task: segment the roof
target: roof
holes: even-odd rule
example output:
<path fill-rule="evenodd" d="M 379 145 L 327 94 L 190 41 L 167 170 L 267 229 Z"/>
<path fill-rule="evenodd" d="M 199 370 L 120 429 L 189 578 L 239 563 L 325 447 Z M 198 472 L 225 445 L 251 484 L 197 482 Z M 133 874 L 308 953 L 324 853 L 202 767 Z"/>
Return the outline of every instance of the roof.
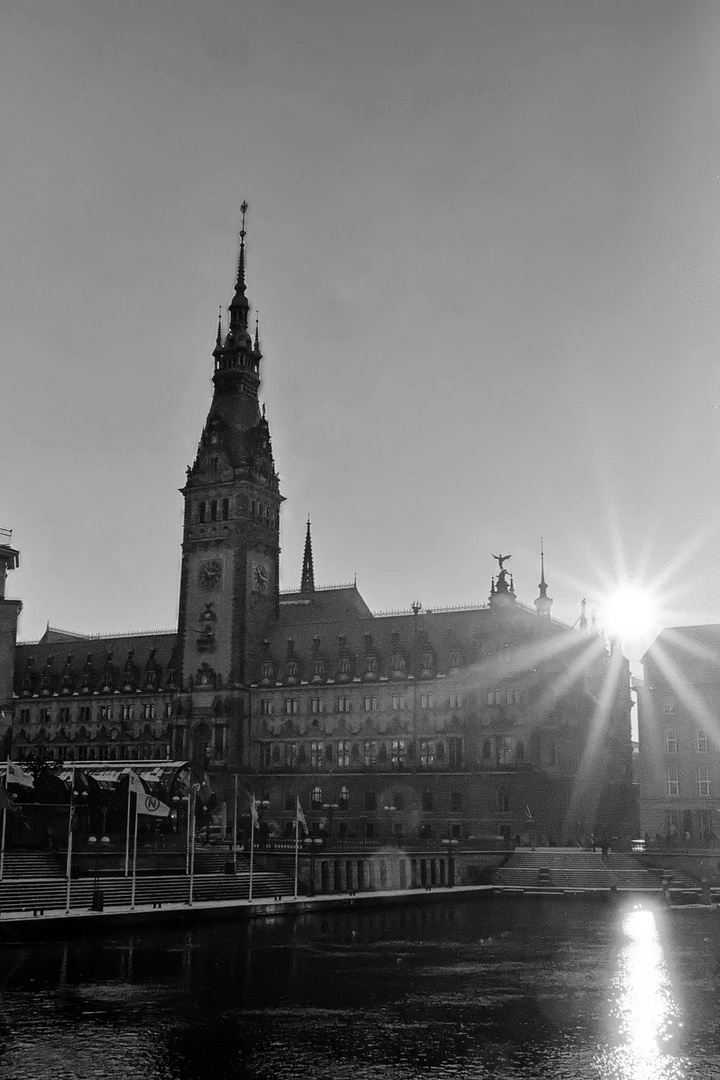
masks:
<path fill-rule="evenodd" d="M 116 687 L 128 684 L 134 689 L 142 688 L 152 681 L 156 689 L 174 680 L 177 667 L 175 658 L 176 632 L 158 632 L 98 637 L 83 637 L 49 629 L 39 642 L 19 643 L 16 650 L 15 689 L 18 695 L 36 692 L 55 692 L 62 688 L 79 689 L 84 681 L 91 691 L 106 683 L 109 675 Z M 148 672 L 153 672 L 152 680 L 146 677 Z"/>
<path fill-rule="evenodd" d="M 650 662 L 662 667 L 663 657 L 672 657 L 674 664 L 681 664 L 686 673 L 691 667 L 697 674 L 702 670 L 713 669 L 713 676 L 718 679 L 720 660 L 720 624 L 701 624 L 664 628 L 651 644 L 641 659 L 642 663 Z"/>

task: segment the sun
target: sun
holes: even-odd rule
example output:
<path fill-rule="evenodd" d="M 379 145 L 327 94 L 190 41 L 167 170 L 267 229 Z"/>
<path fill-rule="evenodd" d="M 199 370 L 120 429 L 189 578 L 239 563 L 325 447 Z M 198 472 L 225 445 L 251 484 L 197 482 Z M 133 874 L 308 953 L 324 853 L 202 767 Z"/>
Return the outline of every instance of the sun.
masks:
<path fill-rule="evenodd" d="M 616 588 L 609 593 L 601 608 L 601 622 L 607 634 L 626 640 L 634 640 L 652 635 L 657 626 L 659 616 L 658 605 L 651 591 L 643 586 L 628 584 Z"/>

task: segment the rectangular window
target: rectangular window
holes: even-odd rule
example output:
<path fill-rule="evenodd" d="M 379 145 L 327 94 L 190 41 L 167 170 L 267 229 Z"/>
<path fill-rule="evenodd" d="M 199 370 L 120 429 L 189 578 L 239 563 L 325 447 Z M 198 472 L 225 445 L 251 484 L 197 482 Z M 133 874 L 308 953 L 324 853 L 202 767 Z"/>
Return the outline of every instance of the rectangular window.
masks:
<path fill-rule="evenodd" d="M 122 704 L 122 720 L 127 721 L 132 720 L 134 715 L 134 704 Z"/>
<path fill-rule="evenodd" d="M 172 702 L 165 702 L 165 718 L 168 719 L 172 718 L 173 713 L 173 709 Z"/>
<path fill-rule="evenodd" d="M 337 765 L 340 767 L 348 767 L 350 764 L 350 740 L 340 740 L 337 745 Z"/>
<path fill-rule="evenodd" d="M 30 708 L 21 708 L 19 718 L 21 723 L 30 723 Z"/>
<path fill-rule="evenodd" d="M 295 741 L 290 743 L 286 744 L 286 760 L 288 765 L 293 768 L 298 766 L 299 762 L 299 744 Z"/>
<path fill-rule="evenodd" d="M 697 792 L 699 796 L 711 796 L 711 785 L 708 766 L 697 768 Z"/>
<path fill-rule="evenodd" d="M 365 811 L 372 812 L 376 810 L 377 802 L 376 793 L 373 791 L 367 791 L 364 796 L 364 807 Z M 370 837 L 369 825 L 366 825 L 366 836 Z"/>
<path fill-rule="evenodd" d="M 366 712 L 375 711 L 377 710 L 377 697 L 367 696 L 364 699 L 364 708 Z"/>
<path fill-rule="evenodd" d="M 346 713 L 351 711 L 351 699 L 348 697 L 340 697 L 337 701 L 337 711 L 340 713 Z"/>
<path fill-rule="evenodd" d="M 226 729 L 224 726 L 216 725 L 213 730 L 213 760 L 220 760 L 226 758 Z"/>
<path fill-rule="evenodd" d="M 80 706 L 78 712 L 78 718 L 79 722 L 91 722 L 91 706 Z"/>
<path fill-rule="evenodd" d="M 39 711 L 39 716 L 40 722 L 49 722 L 51 718 L 51 709 L 47 707 L 41 707 Z"/>
<path fill-rule="evenodd" d="M 463 739 L 459 737 L 452 737 L 448 739 L 448 767 L 453 770 L 458 770 L 462 768 L 463 758 Z"/>
<path fill-rule="evenodd" d="M 324 742 L 320 741 L 311 741 L 310 763 L 312 767 L 317 768 L 321 767 L 324 761 L 325 753 L 325 747 Z"/>
<path fill-rule="evenodd" d="M 311 708 L 310 711 L 314 714 L 320 714 L 324 712 L 324 698 L 315 697 L 311 699 L 310 704 Z"/>
<path fill-rule="evenodd" d="M 434 694 L 422 692 L 421 697 L 420 704 L 422 709 L 430 709 L 434 707 Z"/>
<path fill-rule="evenodd" d="M 376 766 L 378 762 L 378 740 L 366 740 L 363 744 L 363 761 L 365 767 L 369 767 Z"/>
<path fill-rule="evenodd" d="M 670 729 L 665 732 L 665 752 L 669 754 L 676 754 L 678 749 L 677 737 L 677 733 L 674 729 Z"/>
<path fill-rule="evenodd" d="M 406 745 L 405 740 L 394 739 L 391 744 L 391 763 L 393 768 L 400 769 L 404 768 L 406 757 Z"/>
<path fill-rule="evenodd" d="M 402 710 L 406 708 L 406 704 L 405 699 L 403 695 L 394 694 L 392 697 L 392 711 L 398 711 Z"/>
<path fill-rule="evenodd" d="M 71 712 L 70 707 L 60 707 L 59 712 L 59 721 L 62 723 L 66 723 L 70 721 L 71 716 Z"/>
<path fill-rule="evenodd" d="M 284 703 L 286 715 L 294 715 L 299 713 L 299 699 L 295 698 L 286 698 Z"/>
<path fill-rule="evenodd" d="M 459 791 L 451 791 L 449 797 L 449 808 L 451 813 L 460 813 L 462 809 L 462 793 Z"/>
<path fill-rule="evenodd" d="M 462 698 L 462 694 L 458 692 L 451 692 L 449 698 L 449 706 L 452 708 L 457 708 L 461 707 L 463 703 Z"/>
<path fill-rule="evenodd" d="M 262 698 L 260 701 L 260 709 L 261 715 L 272 715 L 273 711 L 273 700 L 269 698 Z"/>
<path fill-rule="evenodd" d="M 99 721 L 110 721 L 112 718 L 112 707 L 108 705 L 101 705 L 99 708 Z"/>
<path fill-rule="evenodd" d="M 697 751 L 700 753 L 706 753 L 710 750 L 708 733 L 707 730 L 699 730 L 697 733 Z"/>
<path fill-rule="evenodd" d="M 675 797 L 679 796 L 679 786 L 678 769 L 674 767 L 666 770 L 666 795 L 670 797 Z"/>
<path fill-rule="evenodd" d="M 419 742 L 419 762 L 421 767 L 433 766 L 435 759 L 435 739 L 421 739 Z"/>

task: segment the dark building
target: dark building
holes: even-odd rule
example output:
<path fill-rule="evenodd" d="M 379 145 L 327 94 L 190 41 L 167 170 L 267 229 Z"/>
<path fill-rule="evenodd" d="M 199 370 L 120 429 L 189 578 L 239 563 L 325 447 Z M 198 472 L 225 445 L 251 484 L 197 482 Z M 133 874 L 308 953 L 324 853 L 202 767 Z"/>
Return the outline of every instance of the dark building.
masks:
<path fill-rule="evenodd" d="M 220 801 L 229 800 L 236 772 L 265 808 L 264 828 L 281 834 L 291 829 L 298 797 L 312 830 L 358 841 L 385 836 L 451 838 L 519 835 L 539 842 L 577 839 L 600 827 L 624 834 L 632 815 L 629 673 L 626 660 L 589 629 L 583 615 L 576 630 L 553 619 L 543 564 L 538 596 L 532 609 L 519 602 L 502 554 L 486 606 L 372 614 L 355 585 L 316 588 L 309 521 L 299 590 L 279 592 L 280 512 L 282 501 L 265 411 L 259 400 L 261 353 L 256 325 L 251 335 L 245 276 L 244 215 L 238 269 L 226 333 L 219 326 L 214 350 L 213 397 L 194 463 L 187 469 L 178 626 L 177 633 L 90 638 L 48 628 L 41 641 L 14 649 L 15 706 L 6 738 L 16 756 L 38 751 L 64 759 L 188 758 L 209 774 Z"/>

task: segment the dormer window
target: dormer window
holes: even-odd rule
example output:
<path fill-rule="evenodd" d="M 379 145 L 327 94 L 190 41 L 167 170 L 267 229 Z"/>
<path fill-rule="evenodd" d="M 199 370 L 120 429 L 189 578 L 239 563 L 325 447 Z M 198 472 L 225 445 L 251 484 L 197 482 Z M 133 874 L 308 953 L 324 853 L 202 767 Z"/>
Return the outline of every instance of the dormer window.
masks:
<path fill-rule="evenodd" d="M 460 666 L 460 655 L 458 651 L 454 651 L 449 654 L 449 667 L 454 670 Z"/>
<path fill-rule="evenodd" d="M 210 469 L 212 473 L 217 473 L 219 465 L 219 460 L 217 456 L 210 457 Z"/>
<path fill-rule="evenodd" d="M 314 663 L 314 677 L 318 679 L 324 679 L 326 674 L 325 661 L 321 659 L 317 659 Z"/>
<path fill-rule="evenodd" d="M 339 661 L 338 669 L 340 676 L 349 676 L 351 672 L 351 665 L 349 657 L 341 657 Z"/>
<path fill-rule="evenodd" d="M 365 670 L 366 676 L 371 677 L 376 676 L 378 672 L 378 663 L 377 659 L 374 655 L 366 656 L 365 663 Z"/>
<path fill-rule="evenodd" d="M 400 654 L 393 654 L 391 661 L 393 675 L 398 676 L 403 676 L 405 673 L 406 665 L 404 657 Z"/>
<path fill-rule="evenodd" d="M 274 671 L 274 664 L 270 661 L 265 661 L 262 666 L 262 676 L 263 680 L 268 681 L 274 681 L 275 674 Z"/>

